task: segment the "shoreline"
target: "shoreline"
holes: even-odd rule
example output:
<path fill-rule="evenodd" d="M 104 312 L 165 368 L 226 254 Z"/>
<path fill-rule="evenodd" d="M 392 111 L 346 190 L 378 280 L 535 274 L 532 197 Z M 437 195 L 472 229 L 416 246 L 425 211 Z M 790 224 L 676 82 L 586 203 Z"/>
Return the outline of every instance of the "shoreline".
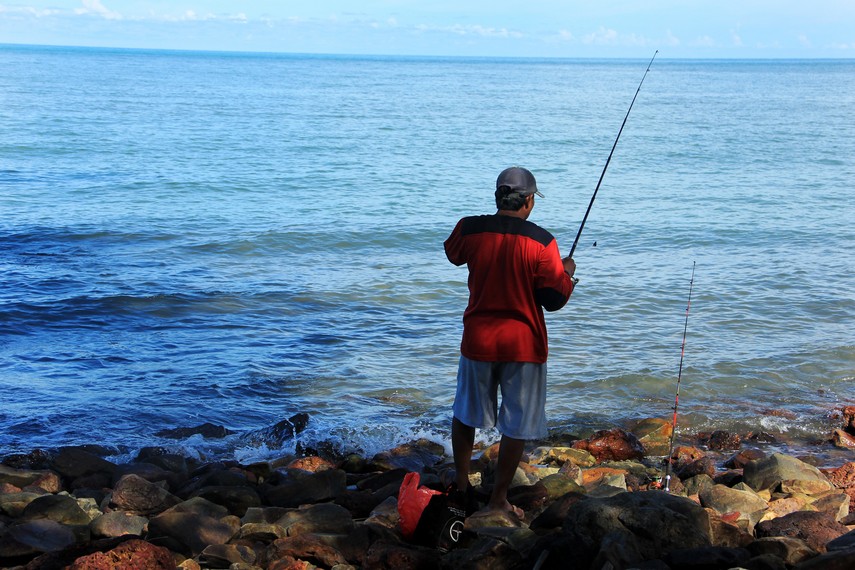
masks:
<path fill-rule="evenodd" d="M 0 566 L 22 570 L 96 569 L 94 560 L 125 560 L 128 565 L 113 568 L 276 570 L 304 568 L 480 568 L 500 552 L 504 568 L 559 568 L 565 549 L 582 552 L 578 568 L 587 570 L 608 559 L 658 560 L 661 569 L 689 567 L 677 563 L 687 548 L 706 549 L 704 556 L 737 556 L 751 560 L 785 548 L 790 568 L 829 556 L 855 556 L 855 517 L 848 508 L 855 497 L 855 447 L 842 450 L 849 460 L 836 467 L 811 465 L 809 454 L 801 458 L 762 449 L 762 445 L 722 431 L 700 435 L 704 446 L 675 444 L 667 482 L 662 460 L 670 449 L 671 424 L 661 419 L 640 420 L 632 432 L 617 428 L 602 430 L 583 440 L 540 442 L 527 448 L 508 499 L 525 513 L 521 520 L 502 512 L 465 519 L 460 541 L 449 548 L 414 543 L 401 533 L 398 497 L 406 473 L 419 473 L 423 487 L 443 492 L 453 478 L 453 464 L 443 445 L 427 440 L 414 441 L 374 455 L 330 457 L 318 449 L 247 465 L 232 461 L 200 462 L 156 448 L 145 449 L 133 462 L 115 464 L 81 446 L 6 457 L 0 461 Z M 592 515 L 612 509 L 634 518 L 659 513 L 645 524 L 658 525 L 670 520 L 677 526 L 661 527 L 656 549 L 647 544 L 642 532 L 624 536 L 633 546 L 629 553 L 615 548 L 598 527 L 611 524 Z M 496 443 L 475 452 L 471 481 L 474 500 L 483 505 L 488 495 L 498 447 Z M 837 437 L 855 439 L 855 406 L 842 409 Z M 775 520 L 785 518 L 800 529 L 795 538 L 775 528 Z M 696 525 L 702 532 L 687 543 L 683 526 Z"/>

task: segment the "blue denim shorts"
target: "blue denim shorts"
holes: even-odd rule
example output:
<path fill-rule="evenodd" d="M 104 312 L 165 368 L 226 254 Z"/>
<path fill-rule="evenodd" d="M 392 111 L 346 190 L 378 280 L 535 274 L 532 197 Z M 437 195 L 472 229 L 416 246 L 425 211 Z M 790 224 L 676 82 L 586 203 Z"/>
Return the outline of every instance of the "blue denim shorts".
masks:
<path fill-rule="evenodd" d="M 546 395 L 546 363 L 514 362 L 489 362 L 475 361 L 461 356 L 458 369 L 457 390 L 453 407 L 454 416 L 465 425 L 477 428 L 488 428 L 497 427 L 502 434 L 515 439 L 528 440 L 543 438 L 547 435 L 545 411 Z M 501 389 L 501 405 L 499 408 L 498 395 Z"/>

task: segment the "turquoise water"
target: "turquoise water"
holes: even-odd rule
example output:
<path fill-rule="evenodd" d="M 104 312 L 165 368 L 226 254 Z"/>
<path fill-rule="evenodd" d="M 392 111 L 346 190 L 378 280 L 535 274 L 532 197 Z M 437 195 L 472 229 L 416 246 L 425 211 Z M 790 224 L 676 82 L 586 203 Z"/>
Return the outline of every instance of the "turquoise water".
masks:
<path fill-rule="evenodd" d="M 447 442 L 467 274 L 446 261 L 441 245 L 460 216 L 491 211 L 494 176 L 507 165 L 521 164 L 533 170 L 544 193 L 531 218 L 554 234 L 567 253 L 651 53 L 632 60 L 455 59 L 204 53 L 0 46 L 0 324 L 0 455 L 40 447 L 99 442 L 127 454 L 144 445 L 167 444 L 209 457 L 263 458 L 293 448 L 294 442 L 247 443 L 246 436 L 302 411 L 312 418 L 300 441 L 371 453 L 420 435 Z M 678 431 L 686 437 L 700 430 L 767 431 L 783 441 L 822 440 L 835 425 L 834 410 L 855 400 L 853 184 L 855 180 L 855 61 L 670 61 L 663 52 L 654 63 L 636 100 L 575 253 L 581 283 L 565 310 L 550 315 L 549 428 L 579 435 L 653 416 L 671 418 L 692 265 L 696 268 L 681 385 Z M 211 421 L 237 432 L 226 440 L 162 440 L 155 432 Z"/>

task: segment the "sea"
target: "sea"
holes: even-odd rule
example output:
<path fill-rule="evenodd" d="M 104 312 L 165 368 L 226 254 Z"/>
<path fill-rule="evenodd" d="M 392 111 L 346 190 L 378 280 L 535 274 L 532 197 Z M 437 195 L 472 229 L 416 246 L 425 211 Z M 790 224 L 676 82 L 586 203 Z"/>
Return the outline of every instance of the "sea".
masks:
<path fill-rule="evenodd" d="M 494 213 L 495 178 L 508 165 L 529 167 L 542 193 L 530 219 L 553 233 L 564 256 L 574 244 L 579 283 L 565 309 L 546 315 L 550 343 L 547 411 L 550 434 L 559 440 L 659 417 L 675 425 L 678 441 L 723 429 L 761 446 L 815 455 L 827 463 L 855 460 L 855 450 L 837 450 L 827 442 L 843 407 L 855 402 L 855 60 L 688 60 L 642 52 L 632 59 L 413 57 L 202 52 L 1 45 L 0 58 L 0 456 L 74 445 L 98 445 L 118 461 L 152 445 L 206 460 L 265 461 L 310 448 L 370 455 L 422 437 L 448 447 L 468 271 L 447 262 L 442 243 L 462 216 Z M 308 414 L 307 428 L 294 437 L 269 428 L 297 414 Z M 226 437 L 176 436 L 174 430 L 209 424 L 225 427 Z M 477 432 L 485 445 L 500 435 L 491 429 Z"/>

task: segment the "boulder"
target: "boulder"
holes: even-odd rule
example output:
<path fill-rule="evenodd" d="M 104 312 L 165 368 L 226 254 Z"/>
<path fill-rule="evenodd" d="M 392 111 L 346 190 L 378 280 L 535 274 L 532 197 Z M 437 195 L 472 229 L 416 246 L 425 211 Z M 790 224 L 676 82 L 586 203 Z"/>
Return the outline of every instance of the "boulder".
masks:
<path fill-rule="evenodd" d="M 10 484 L 20 489 L 26 487 L 37 487 L 47 492 L 54 493 L 61 491 L 61 483 L 56 473 L 48 470 L 37 470 L 17 469 L 0 464 L 0 484 Z"/>
<path fill-rule="evenodd" d="M 817 551 L 809 547 L 805 541 L 797 538 L 782 536 L 775 536 L 773 537 L 762 537 L 755 540 L 747 546 L 753 556 L 768 554 L 774 555 L 780 559 L 786 564 L 792 566 L 819 555 Z"/>
<path fill-rule="evenodd" d="M 107 552 L 98 552 L 79 558 L 69 566 L 67 570 L 175 570 L 176 564 L 170 551 L 141 540 L 134 539 L 123 543 Z"/>
<path fill-rule="evenodd" d="M 67 525 L 89 525 L 90 517 L 80 506 L 76 499 L 68 495 L 44 495 L 35 499 L 26 506 L 19 517 L 23 520 L 31 520 L 46 519 Z"/>
<path fill-rule="evenodd" d="M 208 546 L 214 544 L 226 544 L 240 531 L 240 521 L 236 517 L 230 516 L 219 519 L 193 513 L 169 511 L 152 518 L 149 522 L 149 527 L 147 538 L 152 543 L 164 546 L 174 551 L 197 556 Z"/>
<path fill-rule="evenodd" d="M 646 455 L 667 456 L 670 450 L 671 438 L 673 431 L 672 423 L 659 418 L 649 418 L 641 421 L 630 431 L 635 435 L 642 446 Z"/>
<path fill-rule="evenodd" d="M 294 471 L 276 485 L 268 487 L 262 493 L 267 502 L 272 506 L 291 507 L 298 507 L 305 504 L 312 504 L 332 499 L 346 490 L 346 472 L 337 469 L 310 473 Z"/>
<path fill-rule="evenodd" d="M 758 523 L 755 529 L 755 533 L 758 538 L 765 537 L 782 536 L 801 539 L 811 548 L 821 553 L 826 551 L 826 543 L 847 533 L 849 529 L 835 520 L 832 516 L 826 513 L 806 511 L 798 511 L 787 515 Z"/>
<path fill-rule="evenodd" d="M 254 550 L 247 546 L 232 544 L 215 544 L 205 548 L 199 556 L 199 562 L 206 568 L 216 568 L 227 569 L 240 564 L 252 565 L 256 560 L 257 556 Z"/>
<path fill-rule="evenodd" d="M 171 494 L 159 484 L 152 483 L 137 475 L 132 474 L 121 477 L 113 490 L 111 504 L 115 509 L 130 511 L 142 515 L 149 515 L 162 512 L 180 503 L 181 499 Z"/>
<path fill-rule="evenodd" d="M 221 439 L 233 433 L 223 426 L 206 422 L 202 424 L 194 427 L 187 427 L 161 430 L 155 433 L 156 436 L 172 439 L 185 439 L 194 435 L 200 435 L 204 438 L 209 439 Z"/>
<path fill-rule="evenodd" d="M 318 503 L 320 504 L 307 505 L 287 512 L 275 523 L 285 529 L 288 536 L 294 536 L 307 533 L 319 533 L 346 534 L 352 531 L 354 526 L 353 520 L 348 510 L 341 506 L 333 503 Z"/>
<path fill-rule="evenodd" d="M 82 447 L 63 447 L 52 458 L 50 464 L 52 470 L 69 479 L 75 479 L 81 477 L 98 473 L 111 475 L 115 470 L 117 466 L 113 463 L 106 460 Z"/>
<path fill-rule="evenodd" d="M 121 511 L 115 511 L 101 515 L 90 522 L 90 529 L 93 537 L 101 538 L 106 537 L 115 537 L 127 535 L 143 536 L 148 524 L 148 519 L 129 512 Z"/>
<path fill-rule="evenodd" d="M 443 458 L 445 450 L 442 445 L 425 439 L 421 439 L 416 441 L 398 446 L 390 450 L 379 453 L 372 458 L 372 464 L 383 470 L 388 470 L 402 468 L 408 471 L 421 473 L 426 468 L 435 466 Z"/>
<path fill-rule="evenodd" d="M 594 456 L 598 462 L 609 461 L 619 461 L 633 459 L 641 459 L 644 455 L 644 449 L 636 436 L 619 428 L 608 430 L 600 430 L 587 439 L 574 442 L 572 446 L 573 448 L 586 450 Z"/>
<path fill-rule="evenodd" d="M 572 559 L 579 568 L 602 567 L 608 562 L 618 569 L 650 560 L 660 559 L 668 552 L 681 548 L 697 548 L 711 546 L 709 514 L 703 507 L 688 499 L 659 491 L 642 491 L 631 493 L 622 493 L 610 498 L 585 498 L 574 503 L 568 510 L 561 534 L 548 536 L 539 543 L 540 548 L 550 550 L 548 568 L 563 568 L 562 563 Z"/>
<path fill-rule="evenodd" d="M 33 552 L 49 552 L 62 550 L 76 543 L 78 536 L 67 526 L 55 521 L 47 519 L 26 521 L 8 528 L 8 536 L 17 543 L 31 548 Z"/>
<path fill-rule="evenodd" d="M 335 548 L 324 542 L 318 535 L 309 533 L 296 536 L 278 539 L 267 548 L 267 559 L 274 560 L 288 557 L 306 561 L 323 568 L 331 568 L 338 564 L 347 564 L 348 560 Z"/>
<path fill-rule="evenodd" d="M 762 517 L 764 512 L 768 507 L 768 503 L 755 493 L 731 488 L 721 485 L 715 485 L 701 491 L 699 497 L 703 506 L 711 508 L 721 514 L 732 513 L 739 513 L 737 520 L 743 522 L 747 531 L 752 532 L 754 527 Z"/>
<path fill-rule="evenodd" d="M 258 494 L 253 488 L 246 486 L 212 486 L 210 487 L 204 487 L 193 494 L 192 497 L 201 497 L 213 503 L 226 507 L 230 513 L 241 518 L 249 508 L 261 506 L 261 500 Z"/>
<path fill-rule="evenodd" d="M 770 489 L 775 490 L 784 481 L 817 481 L 824 484 L 829 490 L 834 487 L 823 474 L 815 467 L 788 455 L 775 453 L 766 458 L 749 462 L 745 465 L 743 473 L 745 483 L 755 490 Z"/>

